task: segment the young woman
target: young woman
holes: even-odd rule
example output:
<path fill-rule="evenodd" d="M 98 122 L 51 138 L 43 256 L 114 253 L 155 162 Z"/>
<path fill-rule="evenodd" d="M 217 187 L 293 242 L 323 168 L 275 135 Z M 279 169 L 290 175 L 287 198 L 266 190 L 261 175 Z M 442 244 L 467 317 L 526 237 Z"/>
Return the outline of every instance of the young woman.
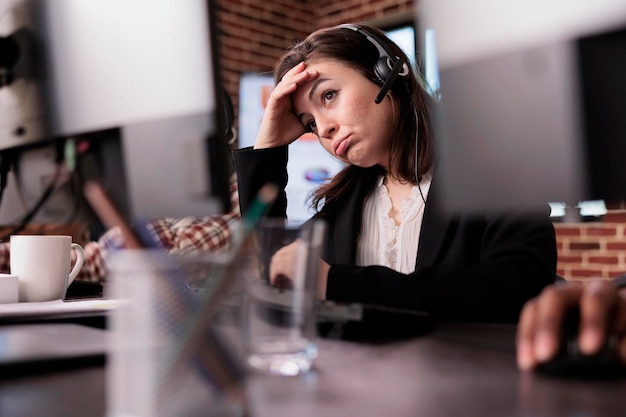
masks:
<path fill-rule="evenodd" d="M 242 212 L 246 210 L 259 189 L 268 181 L 286 187 L 287 146 L 304 132 L 313 131 L 327 151 L 348 165 L 312 197 L 317 216 L 327 222 L 327 240 L 319 291 L 319 297 L 337 301 L 381 304 L 393 307 L 425 310 L 438 318 L 481 320 L 516 320 L 524 303 L 555 280 L 556 250 L 554 230 L 549 218 L 547 204 L 545 212 L 472 215 L 452 215 L 441 208 L 435 163 L 430 97 L 422 87 L 405 54 L 379 30 L 365 25 L 342 25 L 316 31 L 285 53 L 274 68 L 276 86 L 269 99 L 254 147 L 234 151 Z M 270 210 L 269 216 L 285 217 L 287 203 L 284 191 Z M 286 246 L 276 261 L 289 259 L 295 249 Z M 280 273 L 280 266 L 272 269 Z"/>

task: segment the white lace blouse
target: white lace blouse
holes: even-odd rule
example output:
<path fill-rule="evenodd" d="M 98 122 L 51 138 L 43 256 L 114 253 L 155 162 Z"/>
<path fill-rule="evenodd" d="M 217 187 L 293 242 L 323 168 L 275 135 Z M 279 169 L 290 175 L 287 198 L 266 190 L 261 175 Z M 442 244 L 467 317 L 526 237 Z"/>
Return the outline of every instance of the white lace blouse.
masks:
<path fill-rule="evenodd" d="M 401 223 L 397 226 L 389 214 L 392 207 L 390 198 L 386 187 L 381 176 L 375 191 L 365 201 L 362 224 L 362 231 L 358 242 L 356 262 L 359 266 L 379 265 L 388 267 L 399 272 L 407 274 L 415 270 L 417 251 L 425 205 L 418 187 L 414 186 L 410 197 L 403 201 L 400 208 Z M 421 191 L 426 199 L 431 183 L 429 178 L 423 180 L 420 184 Z"/>

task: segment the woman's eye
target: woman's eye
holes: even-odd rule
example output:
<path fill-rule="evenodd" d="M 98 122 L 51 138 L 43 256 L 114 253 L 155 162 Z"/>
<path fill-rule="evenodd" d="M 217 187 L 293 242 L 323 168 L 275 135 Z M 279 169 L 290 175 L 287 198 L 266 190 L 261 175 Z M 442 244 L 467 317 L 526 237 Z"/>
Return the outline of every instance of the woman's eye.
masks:
<path fill-rule="evenodd" d="M 315 133 L 316 129 L 316 124 L 314 120 L 307 123 L 306 122 L 306 127 L 310 132 Z"/>
<path fill-rule="evenodd" d="M 330 101 L 335 97 L 336 93 L 335 91 L 331 90 L 324 92 L 323 97 L 324 101 L 326 102 Z"/>

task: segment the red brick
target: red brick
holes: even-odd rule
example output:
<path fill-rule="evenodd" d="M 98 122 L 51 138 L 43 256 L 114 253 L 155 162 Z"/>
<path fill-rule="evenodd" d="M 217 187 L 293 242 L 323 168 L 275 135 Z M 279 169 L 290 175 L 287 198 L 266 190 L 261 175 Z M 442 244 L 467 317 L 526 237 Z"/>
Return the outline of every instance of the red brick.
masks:
<path fill-rule="evenodd" d="M 586 278 L 599 277 L 599 278 L 603 277 L 603 273 L 602 270 L 598 269 L 573 269 L 569 271 L 572 278 Z"/>
<path fill-rule="evenodd" d="M 581 231 L 579 227 L 571 226 L 555 226 L 555 231 L 557 238 L 561 236 L 579 236 L 581 235 Z"/>
<path fill-rule="evenodd" d="M 588 236 L 613 236 L 617 235 L 617 231 L 615 227 L 595 227 L 591 228 L 587 228 L 586 232 Z"/>
<path fill-rule="evenodd" d="M 568 279 L 568 281 L 573 282 L 589 282 L 599 280 L 607 280 L 610 278 L 607 276 L 598 276 L 578 277 L 573 277 L 573 276 Z"/>
<path fill-rule="evenodd" d="M 569 245 L 569 249 L 572 250 L 599 250 L 601 246 L 599 242 L 570 242 Z"/>
<path fill-rule="evenodd" d="M 606 245 L 607 250 L 616 251 L 626 251 L 626 241 L 620 241 L 618 242 L 607 242 Z"/>
<path fill-rule="evenodd" d="M 568 256 L 559 256 L 558 258 L 558 262 L 561 263 L 573 263 L 578 264 L 582 263 L 583 259 L 582 256 L 570 255 L 566 255 Z"/>
<path fill-rule="evenodd" d="M 619 264 L 619 258 L 616 256 L 591 256 L 588 258 L 588 262 L 592 264 L 600 264 L 611 265 L 615 265 Z"/>

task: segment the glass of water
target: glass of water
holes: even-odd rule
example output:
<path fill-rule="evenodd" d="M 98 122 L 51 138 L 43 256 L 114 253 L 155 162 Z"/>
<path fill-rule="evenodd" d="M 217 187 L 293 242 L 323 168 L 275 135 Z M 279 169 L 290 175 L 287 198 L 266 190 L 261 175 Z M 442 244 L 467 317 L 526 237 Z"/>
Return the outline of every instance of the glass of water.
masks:
<path fill-rule="evenodd" d="M 241 267 L 243 288 L 243 300 L 241 313 L 243 340 L 248 363 L 252 369 L 279 375 L 299 375 L 310 370 L 317 355 L 316 337 L 317 333 L 317 297 L 318 275 L 326 225 L 320 220 L 310 221 L 300 226 L 290 225 L 282 219 L 264 219 L 255 227 L 252 246 L 246 259 L 246 265 Z"/>

